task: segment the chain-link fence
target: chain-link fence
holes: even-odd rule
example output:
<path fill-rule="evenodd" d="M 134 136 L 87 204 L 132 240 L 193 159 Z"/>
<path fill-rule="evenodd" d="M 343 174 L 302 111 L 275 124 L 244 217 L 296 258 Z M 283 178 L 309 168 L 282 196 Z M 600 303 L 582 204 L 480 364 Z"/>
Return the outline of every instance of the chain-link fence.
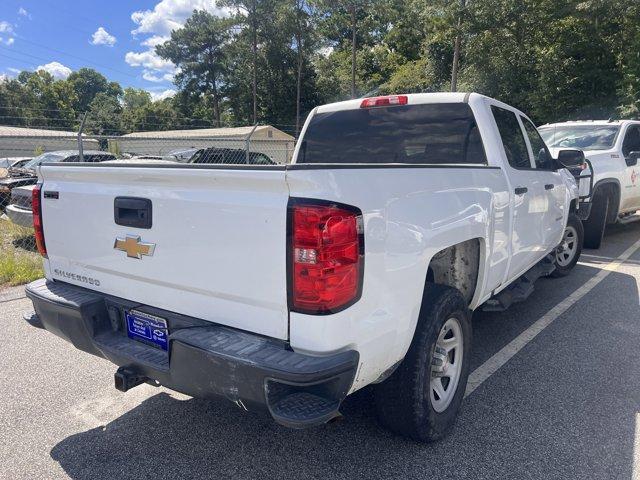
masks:
<path fill-rule="evenodd" d="M 21 129 L 0 126 L 0 287 L 25 283 L 41 276 L 41 260 L 37 252 L 33 233 L 31 207 L 32 190 L 36 182 L 36 166 L 42 162 L 99 162 L 169 164 L 180 165 L 186 168 L 203 164 L 277 165 L 290 163 L 294 150 L 295 138 L 271 126 L 256 126 L 162 132 L 142 132 L 119 136 L 78 135 L 72 132 L 45 132 L 41 130 Z"/>

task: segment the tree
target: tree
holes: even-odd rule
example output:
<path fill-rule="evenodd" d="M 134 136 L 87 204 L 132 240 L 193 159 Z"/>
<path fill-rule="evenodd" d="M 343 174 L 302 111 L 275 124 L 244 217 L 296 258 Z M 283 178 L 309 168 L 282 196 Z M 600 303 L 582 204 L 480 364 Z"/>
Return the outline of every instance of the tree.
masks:
<path fill-rule="evenodd" d="M 150 93 L 146 90 L 133 88 L 129 87 L 124 89 L 122 100 L 123 105 L 125 109 L 132 110 L 144 107 L 148 105 L 152 102 L 152 98 Z"/>
<path fill-rule="evenodd" d="M 296 125 L 295 130 L 297 138 L 300 131 L 301 115 L 301 103 L 302 81 L 302 76 L 305 57 L 305 51 L 310 35 L 310 20 L 313 16 L 310 12 L 310 6 L 306 0 L 295 0 L 294 5 L 294 10 L 293 15 L 295 19 L 294 24 L 294 36 L 296 48 L 297 63 L 296 82 Z"/>
<path fill-rule="evenodd" d="M 458 16 L 457 28 L 454 45 L 454 50 L 452 64 L 451 91 L 454 92 L 457 90 L 457 80 L 460 58 L 460 54 L 462 35 L 461 29 L 462 27 L 462 17 L 464 9 L 466 5 L 466 0 L 460 0 L 460 12 Z"/>
<path fill-rule="evenodd" d="M 240 25 L 245 25 L 246 31 L 241 31 L 237 38 L 238 41 L 242 41 L 244 37 L 248 37 L 251 50 L 251 76 L 252 110 L 252 118 L 254 125 L 258 120 L 258 67 L 259 57 L 258 46 L 260 39 L 270 42 L 270 37 L 264 34 L 264 29 L 269 26 L 269 19 L 272 18 L 273 11 L 285 3 L 281 0 L 224 0 L 222 5 L 238 9 L 242 12 L 238 17 L 241 21 Z"/>
<path fill-rule="evenodd" d="M 121 118 L 122 108 L 117 98 L 105 92 L 99 92 L 90 103 L 85 126 L 85 130 L 89 133 L 101 135 L 119 135 L 123 133 Z"/>
<path fill-rule="evenodd" d="M 230 41 L 230 30 L 238 21 L 233 18 L 229 19 L 216 17 L 205 11 L 194 11 L 193 15 L 188 19 L 183 28 L 172 31 L 170 40 L 156 47 L 156 51 L 162 58 L 172 61 L 180 70 L 175 79 L 175 83 L 183 90 L 200 93 L 205 99 L 210 99 L 216 126 L 221 126 L 221 118 L 220 103 L 221 99 L 220 88 L 226 77 L 227 71 L 225 45 Z"/>
<path fill-rule="evenodd" d="M 67 79 L 72 86 L 77 99 L 74 105 L 75 110 L 80 113 L 88 111 L 89 106 L 97 94 L 104 93 L 112 97 L 117 97 L 122 95 L 122 90 L 119 84 L 115 82 L 109 82 L 104 76 L 93 69 L 87 68 L 82 68 L 77 71 L 71 73 Z"/>

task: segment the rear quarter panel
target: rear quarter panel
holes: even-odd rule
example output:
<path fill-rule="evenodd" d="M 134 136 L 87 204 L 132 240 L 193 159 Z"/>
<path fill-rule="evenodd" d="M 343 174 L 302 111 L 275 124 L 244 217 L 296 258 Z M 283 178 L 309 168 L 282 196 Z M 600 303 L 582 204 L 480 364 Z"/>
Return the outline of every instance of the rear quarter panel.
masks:
<path fill-rule="evenodd" d="M 474 238 L 480 239 L 480 268 L 478 284 L 471 307 L 478 305 L 491 290 L 502 282 L 508 258 L 509 196 L 503 172 L 499 168 L 480 166 L 462 168 L 401 166 L 338 168 L 325 165 L 321 169 L 301 165 L 292 167 L 286 174 L 291 197 L 328 199 L 356 206 L 363 211 L 365 235 L 365 258 L 363 291 L 361 299 L 354 305 L 339 313 L 322 317 L 290 312 L 290 341 L 293 349 L 313 353 L 329 352 L 353 347 L 361 353 L 361 365 L 352 391 L 375 381 L 387 370 L 403 358 L 411 342 L 417 321 L 429 263 L 434 254 L 451 245 Z"/>

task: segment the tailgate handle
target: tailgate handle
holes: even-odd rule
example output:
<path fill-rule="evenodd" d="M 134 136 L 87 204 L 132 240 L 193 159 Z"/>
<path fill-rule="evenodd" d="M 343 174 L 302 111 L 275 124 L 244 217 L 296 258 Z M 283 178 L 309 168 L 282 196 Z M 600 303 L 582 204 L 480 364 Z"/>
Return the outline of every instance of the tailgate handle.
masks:
<path fill-rule="evenodd" d="M 150 229 L 152 226 L 152 203 L 149 199 L 134 197 L 116 197 L 114 201 L 114 220 L 117 225 L 145 229 Z"/>

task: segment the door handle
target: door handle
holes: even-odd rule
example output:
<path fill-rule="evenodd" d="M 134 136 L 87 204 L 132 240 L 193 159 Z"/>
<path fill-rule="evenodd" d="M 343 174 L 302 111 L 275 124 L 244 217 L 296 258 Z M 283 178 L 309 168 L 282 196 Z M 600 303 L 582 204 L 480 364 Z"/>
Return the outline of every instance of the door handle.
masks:
<path fill-rule="evenodd" d="M 516 187 L 515 190 L 514 189 L 516 195 L 522 195 L 528 192 L 528 188 L 526 187 Z"/>
<path fill-rule="evenodd" d="M 554 188 L 556 186 L 553 184 L 545 184 L 545 190 L 550 190 Z"/>
<path fill-rule="evenodd" d="M 117 225 L 136 228 L 149 229 L 152 227 L 152 203 L 149 199 L 133 197 L 116 197 L 114 201 L 114 220 Z"/>

